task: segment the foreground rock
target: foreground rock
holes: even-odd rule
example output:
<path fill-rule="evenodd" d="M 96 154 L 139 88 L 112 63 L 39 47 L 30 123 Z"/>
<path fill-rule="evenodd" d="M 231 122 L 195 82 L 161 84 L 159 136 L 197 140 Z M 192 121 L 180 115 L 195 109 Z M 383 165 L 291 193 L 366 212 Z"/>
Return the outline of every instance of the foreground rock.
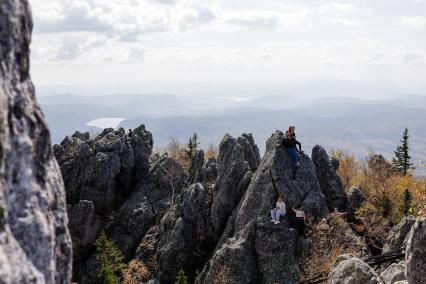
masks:
<path fill-rule="evenodd" d="M 340 212 L 346 211 L 347 203 L 347 196 L 340 179 L 336 172 L 338 168 L 338 161 L 336 160 L 330 161 L 329 157 L 325 149 L 318 145 L 313 148 L 312 153 L 312 159 L 315 165 L 316 175 L 319 181 L 320 187 L 322 192 L 326 197 L 328 208 L 331 212 L 336 207 Z"/>
<path fill-rule="evenodd" d="M 410 234 L 407 246 L 406 255 L 406 262 L 407 268 L 406 273 L 408 282 L 411 284 L 417 284 L 426 283 L 426 218 L 422 218 L 416 222 Z"/>
<path fill-rule="evenodd" d="M 50 135 L 43 115 L 36 101 L 34 89 L 29 74 L 29 45 L 31 40 L 32 20 L 28 1 L 6 0 L 1 2 L 0 15 L 0 132 L 0 283 L 69 283 L 71 275 L 71 240 L 67 226 L 68 220 L 66 209 L 64 186 L 58 166 L 51 150 Z"/>
<path fill-rule="evenodd" d="M 340 284 L 344 283 L 359 284 L 370 284 L 383 283 L 383 282 L 373 269 L 370 266 L 360 259 L 349 255 L 342 255 L 337 258 L 333 268 L 328 276 L 328 284 Z"/>
<path fill-rule="evenodd" d="M 384 283 L 385 284 L 393 284 L 399 281 L 403 281 L 406 279 L 405 274 L 406 266 L 404 261 L 400 261 L 402 262 L 392 264 L 381 273 L 380 276 Z"/>
<path fill-rule="evenodd" d="M 390 232 L 385 244 L 384 245 L 383 249 L 383 253 L 386 253 L 394 251 L 401 249 L 405 250 L 407 244 L 408 238 L 408 236 L 412 227 L 416 221 L 416 219 L 412 216 L 407 216 L 409 217 L 404 217 L 398 225 L 394 226 Z"/>

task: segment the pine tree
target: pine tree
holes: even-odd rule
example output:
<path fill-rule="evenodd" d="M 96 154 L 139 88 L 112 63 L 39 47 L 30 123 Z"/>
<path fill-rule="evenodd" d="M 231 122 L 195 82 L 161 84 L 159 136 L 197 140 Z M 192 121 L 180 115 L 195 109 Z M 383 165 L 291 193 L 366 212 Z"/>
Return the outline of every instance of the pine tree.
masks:
<path fill-rule="evenodd" d="M 98 276 L 100 283 L 105 284 L 120 284 L 120 277 L 118 276 L 125 267 L 124 261 L 124 257 L 122 253 L 118 247 L 108 238 L 104 231 L 100 235 L 95 243 L 96 249 L 96 259 L 100 262 L 101 266 Z"/>
<path fill-rule="evenodd" d="M 184 271 L 182 270 L 180 270 L 177 275 L 176 280 L 174 284 L 189 284 L 189 283 L 186 276 L 185 275 Z"/>
<path fill-rule="evenodd" d="M 186 154 L 186 158 L 189 163 L 195 155 L 198 149 L 199 144 L 201 144 L 198 141 L 198 136 L 195 132 L 194 135 L 190 137 L 187 145 Z"/>
<path fill-rule="evenodd" d="M 402 210 L 405 216 L 406 216 L 410 213 L 411 205 L 411 204 L 413 197 L 409 189 L 405 189 L 403 196 L 403 203 Z"/>
<path fill-rule="evenodd" d="M 395 152 L 395 158 L 393 158 L 393 165 L 396 170 L 403 172 L 404 175 L 406 175 L 408 170 L 414 165 L 410 163 L 411 157 L 409 156 L 409 152 L 408 139 L 409 137 L 407 128 L 404 129 L 402 140 L 400 140 L 401 144 L 397 148 Z"/>

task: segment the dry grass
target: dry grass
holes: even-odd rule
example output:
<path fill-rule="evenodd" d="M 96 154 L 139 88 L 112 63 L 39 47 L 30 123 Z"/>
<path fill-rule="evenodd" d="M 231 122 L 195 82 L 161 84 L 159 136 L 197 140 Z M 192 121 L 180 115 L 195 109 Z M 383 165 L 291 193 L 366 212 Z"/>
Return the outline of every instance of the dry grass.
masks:
<path fill-rule="evenodd" d="M 143 263 L 137 260 L 132 260 L 126 268 L 122 271 L 123 276 L 121 284 L 135 284 L 144 283 L 150 279 L 151 275 L 151 274 L 147 266 Z"/>
<path fill-rule="evenodd" d="M 347 253 L 361 256 L 364 252 L 365 246 L 361 239 L 355 236 L 352 231 L 347 222 L 340 217 L 330 217 L 329 220 L 330 230 L 326 232 L 317 231 L 315 227 L 310 229 L 308 235 L 310 242 L 308 249 L 305 252 L 300 263 L 301 269 L 301 278 L 304 279 L 315 277 L 323 273 L 328 274 L 338 256 Z"/>

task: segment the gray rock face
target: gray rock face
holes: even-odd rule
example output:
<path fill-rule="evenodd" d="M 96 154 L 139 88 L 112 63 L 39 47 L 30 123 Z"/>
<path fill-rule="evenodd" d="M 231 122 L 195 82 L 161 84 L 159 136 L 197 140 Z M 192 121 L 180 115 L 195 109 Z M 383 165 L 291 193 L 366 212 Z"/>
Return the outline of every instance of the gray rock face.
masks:
<path fill-rule="evenodd" d="M 142 125 L 134 130 L 131 138 L 127 137 L 123 129 L 114 130 L 110 128 L 105 130 L 94 139 L 90 139 L 87 134 L 83 135 L 77 131 L 72 137 L 66 137 L 60 144 L 54 146 L 55 155 L 58 161 L 64 178 L 67 195 L 67 202 L 70 204 L 75 204 L 82 200 L 89 200 L 93 202 L 95 206 L 95 212 L 101 214 L 108 213 L 115 205 L 116 201 L 122 199 L 130 193 L 138 182 L 148 174 L 149 170 L 149 157 L 152 150 L 152 136 Z"/>
<path fill-rule="evenodd" d="M 217 178 L 217 162 L 215 158 L 209 158 L 202 167 L 201 171 L 202 173 L 202 179 L 203 181 L 208 183 L 211 182 L 215 182 Z"/>
<path fill-rule="evenodd" d="M 327 212 L 324 195 L 320 192 L 318 181 L 315 175 L 315 168 L 308 156 L 302 154 L 296 179 L 293 181 L 293 163 L 284 148 L 280 146 L 276 147 L 266 152 L 261 164 L 259 168 L 254 175 L 252 180 L 246 192 L 241 201 L 235 221 L 235 231 L 239 230 L 247 224 L 251 220 L 255 219 L 260 216 L 268 220 L 270 209 L 274 206 L 279 194 L 283 195 L 288 207 L 295 206 L 298 204 L 303 204 L 305 210 L 309 216 L 317 217 L 324 216 Z M 283 134 L 277 131 L 266 144 L 277 145 Z M 277 142 L 271 144 L 272 140 Z"/>
<path fill-rule="evenodd" d="M 186 177 L 183 169 L 179 163 L 175 160 L 163 155 L 151 169 L 149 177 L 141 182 L 136 190 L 128 200 L 122 205 L 118 211 L 113 224 L 112 233 L 112 237 L 126 255 L 129 256 L 133 253 L 146 233 L 154 223 L 157 218 L 162 216 L 171 205 L 175 203 L 185 184 Z"/>
<path fill-rule="evenodd" d="M 417 284 L 426 283 L 426 218 L 422 218 L 415 223 L 409 236 L 408 241 L 406 253 L 406 260 L 407 266 L 406 273 L 407 279 L 410 284 Z"/>
<path fill-rule="evenodd" d="M 330 161 L 329 157 L 327 153 L 322 147 L 317 145 L 313 148 L 312 153 L 312 159 L 315 165 L 316 173 L 320 186 L 322 192 L 326 197 L 328 209 L 332 211 L 335 207 L 341 212 L 346 211 L 347 203 L 347 196 L 340 179 L 336 172 L 338 168 L 338 163 Z"/>
<path fill-rule="evenodd" d="M 64 186 L 57 163 L 51 150 L 50 135 L 42 112 L 36 101 L 34 89 L 29 74 L 29 45 L 31 40 L 32 20 L 30 8 L 27 1 L 5 0 L 1 2 L 0 15 L 0 156 L 0 283 L 69 283 L 71 275 L 71 238 L 67 227 L 68 219 L 66 209 Z"/>
<path fill-rule="evenodd" d="M 189 169 L 189 181 L 188 179 L 189 184 L 198 183 L 198 182 L 202 182 L 204 181 L 202 167 L 203 169 L 204 161 L 204 151 L 202 150 L 198 150 L 196 154 L 192 158 Z"/>
<path fill-rule="evenodd" d="M 157 263 L 158 278 L 161 283 L 172 283 L 180 269 L 184 269 L 190 277 L 195 271 L 203 263 L 202 259 L 206 257 L 205 247 L 208 241 L 208 223 L 209 209 L 206 205 L 206 190 L 200 183 L 191 185 L 188 189 L 183 190 L 179 202 L 166 213 L 162 219 L 159 226 L 158 240 L 156 257 Z"/>
<path fill-rule="evenodd" d="M 85 200 L 81 200 L 78 204 L 74 205 L 69 205 L 68 211 L 69 217 L 69 226 L 71 233 L 72 237 L 73 249 L 74 260 L 76 263 L 80 261 L 79 257 L 86 257 L 88 253 L 92 247 L 101 227 L 101 223 L 100 216 L 95 215 L 93 202 Z"/>
<path fill-rule="evenodd" d="M 254 152 L 248 153 L 257 146 L 251 145 L 249 141 L 243 137 L 236 139 L 229 135 L 226 135 L 223 139 L 219 147 L 218 166 L 218 178 L 215 187 L 212 208 L 211 210 L 212 222 L 217 235 L 221 234 L 229 216 L 236 206 L 247 188 L 247 187 L 250 182 L 252 174 L 246 157 L 252 158 L 257 156 Z M 257 166 L 254 159 L 252 162 L 253 166 Z"/>
<path fill-rule="evenodd" d="M 343 255 L 338 257 L 335 263 L 333 268 L 328 276 L 328 284 L 366 284 L 370 284 L 383 283 L 379 276 L 375 273 L 374 269 L 360 259 L 349 255 Z"/>
<path fill-rule="evenodd" d="M 327 213 L 325 199 L 320 190 L 313 163 L 305 154 L 301 158 L 301 165 L 295 181 L 293 177 L 293 164 L 285 149 L 278 145 L 284 133 L 277 132 L 267 141 L 267 151 L 244 193 L 234 211 L 229 218 L 225 229 L 213 255 L 197 279 L 197 283 L 294 283 L 298 276 L 298 267 L 296 261 L 296 252 L 297 232 L 293 229 L 289 229 L 287 218 L 283 217 L 281 225 L 274 225 L 269 220 L 270 209 L 274 206 L 279 194 L 284 195 L 288 206 L 292 206 L 303 203 L 309 216 L 320 217 Z M 226 136 L 222 147 L 233 150 L 238 153 L 239 149 L 238 144 Z M 231 154 L 219 156 L 230 165 L 233 160 Z M 225 172 L 225 168 L 222 163 L 219 167 L 219 179 L 221 173 Z"/>
<path fill-rule="evenodd" d="M 363 194 L 362 189 L 357 187 L 352 187 L 348 195 L 348 207 L 347 205 L 348 218 L 352 221 L 356 220 L 355 219 L 355 214 L 358 209 L 362 206 L 366 199 L 364 195 Z"/>
<path fill-rule="evenodd" d="M 393 251 L 400 249 L 405 249 L 405 248 L 407 244 L 407 240 L 406 240 L 412 227 L 416 221 L 416 219 L 412 216 L 407 216 L 409 217 L 404 217 L 398 225 L 394 226 L 390 232 L 385 244 L 384 245 L 383 249 L 383 253 L 385 253 Z"/>
<path fill-rule="evenodd" d="M 404 261 L 401 262 L 392 264 L 380 274 L 381 279 L 383 280 L 384 284 L 393 284 L 399 281 L 403 281 L 406 280 L 405 273 L 406 266 Z"/>

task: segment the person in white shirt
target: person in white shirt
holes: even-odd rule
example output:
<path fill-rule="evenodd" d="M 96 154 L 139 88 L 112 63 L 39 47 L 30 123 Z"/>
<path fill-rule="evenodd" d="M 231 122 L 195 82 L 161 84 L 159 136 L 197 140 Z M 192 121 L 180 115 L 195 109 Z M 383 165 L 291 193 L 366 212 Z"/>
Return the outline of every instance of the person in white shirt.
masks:
<path fill-rule="evenodd" d="M 281 195 L 280 197 L 279 195 L 278 200 L 276 203 L 276 207 L 271 210 L 271 222 L 275 222 L 273 223 L 278 224 L 280 223 L 280 217 L 285 215 L 286 213 L 286 206 L 284 200 L 284 199 Z"/>

